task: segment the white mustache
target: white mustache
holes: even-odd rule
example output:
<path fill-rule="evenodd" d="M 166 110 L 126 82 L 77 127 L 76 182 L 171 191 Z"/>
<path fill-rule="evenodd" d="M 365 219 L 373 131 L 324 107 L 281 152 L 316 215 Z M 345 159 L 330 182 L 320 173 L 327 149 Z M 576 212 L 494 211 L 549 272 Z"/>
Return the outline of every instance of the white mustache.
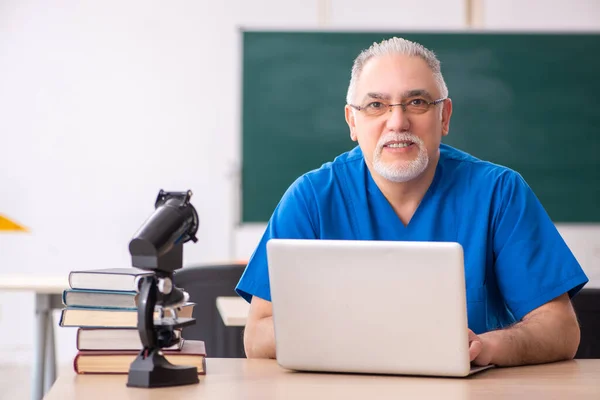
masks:
<path fill-rule="evenodd" d="M 424 142 L 420 138 L 410 133 L 401 133 L 391 132 L 386 134 L 380 138 L 377 144 L 377 151 L 382 151 L 384 145 L 389 142 L 394 141 L 411 141 L 416 144 L 417 144 L 419 148 L 422 148 Z"/>

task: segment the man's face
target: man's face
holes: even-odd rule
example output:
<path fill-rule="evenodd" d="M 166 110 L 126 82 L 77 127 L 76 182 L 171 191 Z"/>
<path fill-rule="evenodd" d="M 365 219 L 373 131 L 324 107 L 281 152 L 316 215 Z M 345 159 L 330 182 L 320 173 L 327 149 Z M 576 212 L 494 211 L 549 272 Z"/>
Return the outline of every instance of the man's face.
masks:
<path fill-rule="evenodd" d="M 431 70 L 422 58 L 402 55 L 387 55 L 370 59 L 365 65 L 357 83 L 353 105 L 369 108 L 359 111 L 347 105 L 345 110 L 352 140 L 358 141 L 370 170 L 391 181 L 404 182 L 417 178 L 437 159 L 442 136 L 447 135 L 452 107 L 451 100 L 426 107 L 427 111 L 422 112 L 424 102 L 429 102 L 439 99 L 441 95 Z M 405 112 L 401 106 L 395 106 L 390 109 L 384 106 L 397 103 L 410 104 Z M 374 110 L 383 108 L 387 110 L 382 113 Z"/>

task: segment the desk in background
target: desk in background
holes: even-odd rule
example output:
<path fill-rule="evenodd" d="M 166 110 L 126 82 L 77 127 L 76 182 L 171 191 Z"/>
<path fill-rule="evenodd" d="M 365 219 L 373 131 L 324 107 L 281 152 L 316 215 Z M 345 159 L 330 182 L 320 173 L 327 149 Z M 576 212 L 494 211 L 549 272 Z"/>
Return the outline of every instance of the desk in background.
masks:
<path fill-rule="evenodd" d="M 53 384 L 56 378 L 56 361 L 55 352 L 54 329 L 52 314 L 52 310 L 62 308 L 62 291 L 68 287 L 68 276 L 42 276 L 35 274 L 21 275 L 0 275 L 0 291 L 25 291 L 35 293 L 35 320 L 34 359 L 31 387 L 31 400 L 40 400 Z"/>
<path fill-rule="evenodd" d="M 250 306 L 242 297 L 224 296 L 222 297 L 217 297 L 216 301 L 216 305 L 225 326 L 245 326 Z"/>
<path fill-rule="evenodd" d="M 555 398 L 574 398 L 583 400 L 600 398 L 600 360 L 577 360 L 543 365 L 512 368 L 499 368 L 488 370 L 467 378 L 435 378 L 370 375 L 302 373 L 287 371 L 278 366 L 274 360 L 222 359 L 209 359 L 207 361 L 207 376 L 201 376 L 199 384 L 167 388 L 153 389 L 126 388 L 127 375 L 76 375 L 71 369 L 61 375 L 47 396 L 46 400 L 88 400 L 127 399 L 131 400 L 200 399 L 204 400 L 253 399 L 267 400 L 274 399 L 328 399 L 333 398 L 356 399 L 376 398 L 411 399 L 448 399 L 452 400 L 484 398 L 488 400 L 501 399 L 524 399 L 529 400 Z"/>

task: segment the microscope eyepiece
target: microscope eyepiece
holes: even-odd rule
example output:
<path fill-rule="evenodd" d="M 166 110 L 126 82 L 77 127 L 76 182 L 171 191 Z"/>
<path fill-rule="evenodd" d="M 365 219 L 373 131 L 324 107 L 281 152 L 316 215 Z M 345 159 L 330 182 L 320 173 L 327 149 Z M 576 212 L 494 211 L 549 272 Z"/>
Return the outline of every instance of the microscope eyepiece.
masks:
<path fill-rule="evenodd" d="M 129 244 L 129 250 L 132 257 L 132 266 L 144 269 L 151 269 L 169 273 L 181 267 L 181 260 L 174 258 L 177 254 L 171 254 L 172 247 L 180 245 L 190 240 L 197 242 L 195 235 L 198 229 L 199 221 L 197 213 L 190 201 L 192 191 L 182 192 L 166 192 L 160 189 L 155 205 L 155 210 L 134 235 Z"/>

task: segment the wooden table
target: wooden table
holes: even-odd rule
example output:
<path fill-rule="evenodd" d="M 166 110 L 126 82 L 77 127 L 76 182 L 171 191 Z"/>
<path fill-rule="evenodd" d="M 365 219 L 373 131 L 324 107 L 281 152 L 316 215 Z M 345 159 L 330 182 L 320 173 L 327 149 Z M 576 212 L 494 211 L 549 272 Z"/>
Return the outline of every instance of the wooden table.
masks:
<path fill-rule="evenodd" d="M 600 360 L 577 360 L 543 365 L 512 368 L 499 368 L 488 370 L 467 378 L 438 378 L 311 373 L 303 373 L 287 371 L 278 366 L 274 360 L 209 359 L 207 361 L 207 375 L 200 377 L 200 383 L 195 385 L 156 389 L 126 388 L 127 375 L 76 375 L 70 370 L 61 375 L 45 399 L 50 400 L 99 400 L 114 399 L 145 400 L 186 399 L 199 400 L 258 399 L 262 400 L 277 399 L 367 399 L 371 398 L 410 399 L 525 399 L 529 400 L 542 399 L 600 399 Z"/>
<path fill-rule="evenodd" d="M 224 297 L 217 297 L 216 301 L 216 305 L 225 326 L 245 326 L 250 305 L 242 297 L 232 297 L 226 296 Z"/>
<path fill-rule="evenodd" d="M 31 400 L 40 400 L 45 392 L 50 388 L 56 378 L 56 366 L 54 332 L 52 316 L 52 310 L 62 308 L 62 291 L 68 287 L 68 276 L 46 276 L 35 274 L 9 275 L 0 275 L 0 291 L 25 291 L 35 293 L 35 324 L 34 361 L 31 388 Z"/>

